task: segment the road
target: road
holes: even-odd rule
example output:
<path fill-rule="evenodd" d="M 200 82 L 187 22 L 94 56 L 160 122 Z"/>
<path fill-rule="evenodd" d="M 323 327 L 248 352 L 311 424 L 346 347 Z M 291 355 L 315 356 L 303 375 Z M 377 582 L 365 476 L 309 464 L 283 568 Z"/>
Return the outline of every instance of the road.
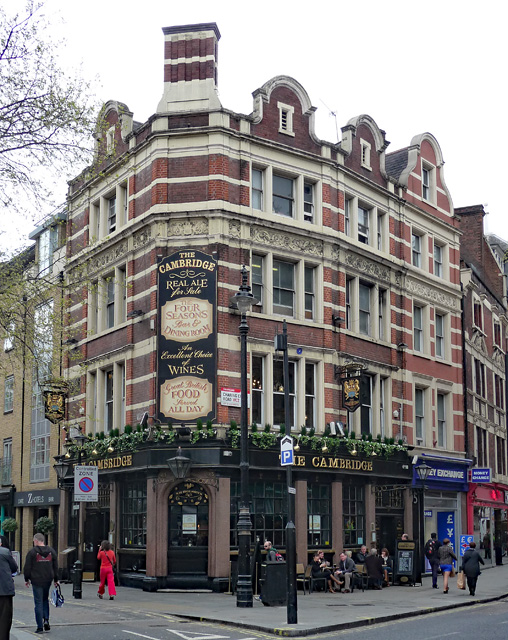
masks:
<path fill-rule="evenodd" d="M 59 640 L 77 639 L 82 640 L 257 640 L 275 637 L 267 633 L 231 627 L 222 624 L 204 623 L 182 620 L 175 616 L 135 611 L 115 603 L 108 603 L 108 607 L 115 607 L 115 619 L 105 622 L 93 617 L 94 607 L 83 602 L 82 608 L 89 610 L 90 616 L 73 623 L 61 624 L 58 619 L 58 610 L 51 609 L 52 630 L 43 637 Z M 361 628 L 306 636 L 310 639 L 315 638 L 350 640 L 378 640 L 382 638 L 389 640 L 464 640 L 506 640 L 508 636 L 508 599 L 497 602 L 458 609 Z M 33 610 L 29 611 L 23 606 L 23 614 L 15 616 L 12 640 L 28 640 L 41 636 L 34 633 L 35 626 L 32 622 Z"/>

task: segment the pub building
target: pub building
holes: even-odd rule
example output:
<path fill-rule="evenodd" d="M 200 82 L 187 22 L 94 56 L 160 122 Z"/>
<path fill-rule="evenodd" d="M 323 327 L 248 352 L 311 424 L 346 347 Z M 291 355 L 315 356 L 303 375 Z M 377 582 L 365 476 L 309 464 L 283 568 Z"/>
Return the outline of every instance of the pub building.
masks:
<path fill-rule="evenodd" d="M 374 545 L 394 551 L 394 540 L 413 529 L 412 466 L 408 451 L 414 447 L 460 455 L 463 432 L 462 418 L 454 413 L 461 391 L 460 348 L 454 330 L 460 319 L 459 230 L 443 174 L 441 146 L 430 132 L 413 136 L 408 147 L 388 154 L 385 133 L 366 113 L 348 120 L 339 143 L 320 140 L 315 133 L 315 108 L 302 84 L 287 75 L 274 76 L 254 92 L 252 114 L 234 113 L 221 105 L 217 88 L 219 30 L 215 23 L 164 27 L 164 86 L 156 112 L 144 123 L 136 122 L 127 105 L 113 100 L 105 104 L 97 131 L 95 164 L 68 184 L 65 278 L 69 302 L 63 370 L 69 385 L 66 424 L 88 437 L 83 444 L 70 441 L 58 525 L 60 548 L 82 551 L 86 572 L 94 571 L 96 544 L 108 537 L 117 551 L 122 580 L 140 585 L 211 584 L 223 588 L 234 572 L 238 549 L 236 525 L 239 495 L 240 390 L 243 370 L 241 316 L 231 299 L 239 289 L 244 264 L 255 302 L 247 316 L 246 342 L 252 546 L 268 538 L 284 554 L 287 488 L 280 462 L 280 434 L 290 432 L 295 440 L 296 538 L 298 562 L 306 564 L 316 548 L 325 548 L 331 561 L 340 549 Z M 75 505 L 72 493 L 72 466 L 79 456 L 98 467 L 98 501 Z M 287 324 L 287 380 L 284 375 L 283 355 L 273 342 Z M 440 406 L 438 436 L 431 409 L 435 398 Z M 289 390 L 289 421 L 285 417 L 285 396 Z"/>

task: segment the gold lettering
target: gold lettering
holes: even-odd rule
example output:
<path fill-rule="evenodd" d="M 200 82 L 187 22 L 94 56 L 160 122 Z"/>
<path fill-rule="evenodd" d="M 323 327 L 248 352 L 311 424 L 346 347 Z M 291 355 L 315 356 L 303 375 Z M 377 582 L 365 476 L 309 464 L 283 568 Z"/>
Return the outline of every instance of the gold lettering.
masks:
<path fill-rule="evenodd" d="M 296 466 L 299 466 L 304 467 L 305 465 L 305 457 L 303 456 L 296 456 L 295 461 L 296 459 Z"/>
<path fill-rule="evenodd" d="M 338 468 L 338 464 L 339 460 L 336 458 L 330 458 L 328 464 L 329 468 Z"/>
<path fill-rule="evenodd" d="M 312 460 L 312 464 L 314 467 L 318 467 L 319 465 L 319 458 L 317 457 L 313 457 Z"/>
<path fill-rule="evenodd" d="M 340 460 L 340 469 L 344 469 L 345 467 L 345 461 L 342 457 Z"/>
<path fill-rule="evenodd" d="M 348 459 L 347 461 L 346 459 L 346 469 L 352 469 L 352 461 Z"/>

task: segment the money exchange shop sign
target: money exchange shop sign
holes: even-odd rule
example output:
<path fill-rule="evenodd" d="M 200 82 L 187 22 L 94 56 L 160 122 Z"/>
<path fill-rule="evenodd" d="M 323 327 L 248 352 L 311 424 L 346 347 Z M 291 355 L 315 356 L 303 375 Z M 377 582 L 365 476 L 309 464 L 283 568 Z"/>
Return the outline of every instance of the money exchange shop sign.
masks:
<path fill-rule="evenodd" d="M 158 342 L 158 418 L 163 422 L 171 421 L 190 422 L 215 419 L 216 339 L 217 275 L 217 261 L 210 256 L 198 250 L 181 250 L 160 261 L 158 268 L 159 329 Z"/>

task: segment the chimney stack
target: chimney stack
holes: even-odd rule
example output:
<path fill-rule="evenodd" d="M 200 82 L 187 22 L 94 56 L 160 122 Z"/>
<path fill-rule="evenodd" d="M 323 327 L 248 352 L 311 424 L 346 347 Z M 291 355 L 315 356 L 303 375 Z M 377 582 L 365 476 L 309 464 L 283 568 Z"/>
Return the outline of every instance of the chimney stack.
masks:
<path fill-rule="evenodd" d="M 162 28 L 165 38 L 164 51 L 164 92 L 157 109 L 157 113 L 168 113 L 198 110 L 207 110 L 221 107 L 217 91 L 217 65 L 218 43 L 221 35 L 215 22 Z"/>

